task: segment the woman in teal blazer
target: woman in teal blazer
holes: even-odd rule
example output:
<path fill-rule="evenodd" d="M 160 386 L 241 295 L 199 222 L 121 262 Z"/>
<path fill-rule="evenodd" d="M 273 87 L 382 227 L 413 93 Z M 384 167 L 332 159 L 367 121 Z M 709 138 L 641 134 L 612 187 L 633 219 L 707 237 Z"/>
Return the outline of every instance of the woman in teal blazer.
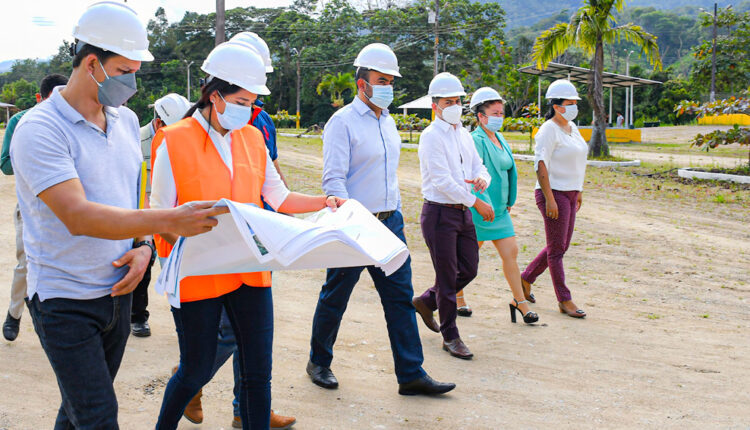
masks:
<path fill-rule="evenodd" d="M 491 88 L 485 87 L 476 91 L 471 101 L 471 108 L 477 117 L 478 127 L 472 134 L 477 151 L 492 178 L 488 189 L 483 193 L 475 193 L 476 196 L 492 206 L 495 212 L 494 222 L 487 222 L 472 208 L 472 213 L 480 248 L 485 241 L 491 241 L 502 259 L 503 271 L 514 297 L 510 305 L 511 321 L 516 322 L 515 310 L 520 311 L 526 323 L 538 322 L 538 316 L 529 310 L 529 303 L 525 298 L 519 269 L 517 263 L 518 248 L 510 212 L 516 200 L 517 190 L 517 173 L 510 146 L 499 131 L 503 124 L 504 102 L 498 93 Z"/>

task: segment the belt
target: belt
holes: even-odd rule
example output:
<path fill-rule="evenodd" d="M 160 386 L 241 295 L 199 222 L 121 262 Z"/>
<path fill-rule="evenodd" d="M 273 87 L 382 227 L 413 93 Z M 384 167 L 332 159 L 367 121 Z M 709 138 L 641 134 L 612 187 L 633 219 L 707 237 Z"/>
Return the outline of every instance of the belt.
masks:
<path fill-rule="evenodd" d="M 395 209 L 390 211 L 386 211 L 374 213 L 373 214 L 377 219 L 383 221 L 387 219 L 395 213 Z"/>
<path fill-rule="evenodd" d="M 426 199 L 423 201 L 427 204 L 441 206 L 457 209 L 464 211 L 468 209 L 468 207 L 462 204 L 458 204 L 442 203 L 434 202 Z"/>

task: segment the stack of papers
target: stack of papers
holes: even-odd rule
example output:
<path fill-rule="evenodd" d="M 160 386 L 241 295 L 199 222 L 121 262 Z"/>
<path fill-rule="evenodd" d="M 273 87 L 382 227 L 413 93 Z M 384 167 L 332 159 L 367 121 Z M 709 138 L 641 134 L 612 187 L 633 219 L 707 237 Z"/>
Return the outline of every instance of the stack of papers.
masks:
<path fill-rule="evenodd" d="M 171 306 L 179 307 L 179 281 L 190 276 L 284 270 L 291 270 L 363 266 L 373 265 L 381 268 L 389 276 L 404 264 L 409 255 L 406 245 L 356 200 L 349 199 L 334 212 L 326 208 L 304 219 L 296 218 L 265 210 L 254 205 L 239 203 L 224 199 L 215 206 L 227 206 L 230 212 L 217 217 L 218 225 L 208 233 L 186 238 L 180 236 L 163 267 L 156 285 L 157 293 L 166 294 Z"/>

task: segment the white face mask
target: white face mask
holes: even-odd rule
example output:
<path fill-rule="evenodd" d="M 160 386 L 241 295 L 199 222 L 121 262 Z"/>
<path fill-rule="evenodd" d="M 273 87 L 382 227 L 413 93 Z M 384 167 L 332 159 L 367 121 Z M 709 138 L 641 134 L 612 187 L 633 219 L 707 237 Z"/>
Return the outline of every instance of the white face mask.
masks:
<path fill-rule="evenodd" d="M 446 122 L 452 125 L 460 124 L 461 120 L 462 109 L 461 105 L 456 104 L 445 108 L 441 108 L 442 114 L 442 119 Z"/>
<path fill-rule="evenodd" d="M 576 118 L 578 112 L 578 108 L 577 105 L 566 105 L 561 107 L 565 108 L 565 112 L 561 114 L 564 119 L 568 121 L 571 121 Z"/>

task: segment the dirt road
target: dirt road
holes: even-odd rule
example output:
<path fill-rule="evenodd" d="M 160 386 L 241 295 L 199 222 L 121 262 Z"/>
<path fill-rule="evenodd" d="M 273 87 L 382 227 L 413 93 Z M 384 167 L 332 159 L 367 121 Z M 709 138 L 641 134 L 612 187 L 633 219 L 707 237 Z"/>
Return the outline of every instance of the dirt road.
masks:
<path fill-rule="evenodd" d="M 332 367 L 342 386 L 332 392 L 314 386 L 305 374 L 311 321 L 324 271 L 279 272 L 274 275 L 275 321 L 273 408 L 299 418 L 295 429 L 580 428 L 747 428 L 750 424 L 750 345 L 748 341 L 750 286 L 750 213 L 738 205 L 708 205 L 665 196 L 645 198 L 613 183 L 607 186 L 588 182 L 573 242 L 566 259 L 567 276 L 575 301 L 589 313 L 584 321 L 559 315 L 547 273 L 534 286 L 541 323 L 533 327 L 510 323 L 507 303 L 510 298 L 497 255 L 488 249 L 481 250 L 480 276 L 467 288 L 467 299 L 474 309 L 474 316 L 458 321 L 462 336 L 475 354 L 474 361 L 456 360 L 440 349 L 440 337 L 420 325 L 426 370 L 437 379 L 455 381 L 459 387 L 447 396 L 434 398 L 398 396 L 381 304 L 370 280 L 364 275 L 353 294 L 339 334 Z M 131 338 L 115 385 L 119 396 L 121 429 L 153 429 L 170 369 L 178 360 L 177 341 L 166 299 L 151 294 L 152 338 Z M 60 399 L 54 377 L 25 312 L 18 341 L 0 343 L 0 429 L 51 429 Z M 419 231 L 419 173 L 415 152 L 403 152 L 400 172 L 408 239 L 413 256 L 414 288 L 418 293 L 430 286 L 434 273 Z M 520 247 L 519 265 L 523 267 L 544 244 L 542 222 L 532 198 L 533 184 L 530 164 L 519 163 L 519 200 L 512 213 Z M 281 162 L 294 190 L 318 189 L 321 160 L 318 146 L 281 142 Z M 226 366 L 204 390 L 205 423 L 199 427 L 183 420 L 179 429 L 228 429 L 231 419 L 231 366 Z M 0 283 L 9 286 L 14 259 L 12 212 L 15 201 L 12 178 L 2 177 L 0 189 Z M 7 309 L 7 288 L 0 298 L 0 311 Z"/>

